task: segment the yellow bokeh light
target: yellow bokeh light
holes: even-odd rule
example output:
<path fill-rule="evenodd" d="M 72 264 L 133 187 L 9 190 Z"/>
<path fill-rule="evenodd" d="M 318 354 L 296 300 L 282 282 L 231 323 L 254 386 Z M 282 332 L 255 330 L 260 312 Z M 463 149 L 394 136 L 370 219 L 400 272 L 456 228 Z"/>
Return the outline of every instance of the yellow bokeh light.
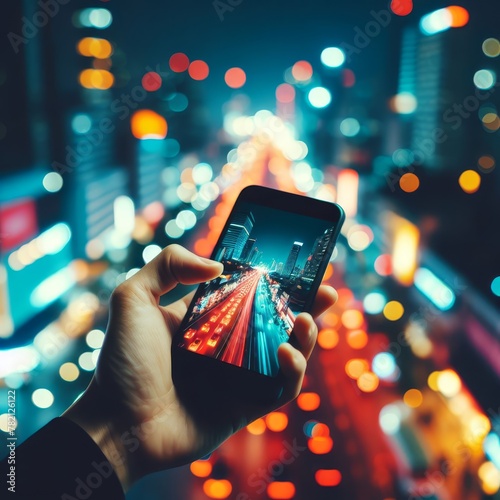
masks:
<path fill-rule="evenodd" d="M 475 193 L 479 189 L 481 182 L 481 177 L 476 171 L 472 170 L 465 170 L 460 176 L 458 181 L 460 186 L 465 193 L 470 194 Z"/>
<path fill-rule="evenodd" d="M 427 382 L 429 387 L 434 391 L 439 391 L 437 383 L 440 372 L 438 371 L 433 371 L 428 377 Z"/>
<path fill-rule="evenodd" d="M 408 406 L 412 408 L 416 408 L 420 406 L 422 404 L 423 400 L 423 396 L 421 391 L 417 389 L 410 389 L 404 394 L 403 399 L 404 403 Z"/>
<path fill-rule="evenodd" d="M 357 385 L 360 390 L 367 393 L 370 393 L 375 391 L 379 385 L 379 380 L 378 376 L 374 373 L 369 371 L 365 371 L 365 372 L 361 374 L 357 380 Z"/>
<path fill-rule="evenodd" d="M 447 369 L 440 372 L 437 378 L 437 389 L 445 396 L 450 398 L 457 395 L 461 391 L 462 385 L 459 375 L 452 369 Z"/>
<path fill-rule="evenodd" d="M 394 300 L 389 302 L 385 305 L 383 310 L 383 314 L 386 319 L 390 321 L 397 321 L 402 317 L 404 313 L 404 309 L 403 305 L 399 302 Z"/>
<path fill-rule="evenodd" d="M 59 373 L 62 379 L 68 382 L 71 382 L 77 379 L 80 373 L 80 371 L 76 364 L 69 362 L 62 364 L 59 370 Z"/>
<path fill-rule="evenodd" d="M 482 485 L 481 485 L 484 492 L 488 495 L 493 495 L 500 490 L 500 472 L 492 462 L 486 461 L 479 467 L 478 472 L 478 477 L 480 478 Z"/>

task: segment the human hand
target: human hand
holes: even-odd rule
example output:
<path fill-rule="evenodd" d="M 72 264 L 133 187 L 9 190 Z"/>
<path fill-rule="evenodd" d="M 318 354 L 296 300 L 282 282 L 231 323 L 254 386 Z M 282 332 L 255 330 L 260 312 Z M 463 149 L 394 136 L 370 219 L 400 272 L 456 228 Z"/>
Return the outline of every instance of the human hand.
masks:
<path fill-rule="evenodd" d="M 278 400 L 260 405 L 244 404 L 233 410 L 231 415 L 221 411 L 217 419 L 207 422 L 180 398 L 172 380 L 171 367 L 171 346 L 172 338 L 186 312 L 191 299 L 191 294 L 166 307 L 159 305 L 160 297 L 180 283 L 193 284 L 207 281 L 220 275 L 224 267 L 220 263 L 199 257 L 178 245 L 170 245 L 137 273 L 116 288 L 111 299 L 109 324 L 94 377 L 84 394 L 64 415 L 82 427 L 100 447 L 114 468 L 125 490 L 147 473 L 188 463 L 209 453 L 235 432 L 257 418 L 283 405 L 296 397 L 300 391 L 307 362 L 317 339 L 317 328 L 313 318 L 334 304 L 337 294 L 330 286 L 320 286 L 311 315 L 305 312 L 297 316 L 293 332 L 296 348 L 289 343 L 279 345 L 278 358 L 285 382 L 283 393 Z"/>

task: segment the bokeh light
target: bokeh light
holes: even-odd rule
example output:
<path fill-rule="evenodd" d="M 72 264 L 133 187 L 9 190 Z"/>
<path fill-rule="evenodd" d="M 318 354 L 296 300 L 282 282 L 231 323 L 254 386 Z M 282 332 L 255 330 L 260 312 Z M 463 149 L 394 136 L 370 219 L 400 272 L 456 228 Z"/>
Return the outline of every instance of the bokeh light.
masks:
<path fill-rule="evenodd" d="M 302 392 L 297 398 L 297 404 L 300 409 L 304 411 L 313 411 L 317 409 L 320 405 L 320 397 L 317 393 L 311 392 Z"/>
<path fill-rule="evenodd" d="M 212 464 L 207 460 L 196 460 L 190 464 L 190 470 L 193 475 L 197 477 L 201 477 L 202 478 L 207 477 L 211 474 L 212 470 Z"/>
<path fill-rule="evenodd" d="M 320 109 L 324 108 L 330 104 L 332 99 L 330 91 L 324 87 L 314 87 L 308 92 L 307 97 L 309 103 L 312 107 Z"/>
<path fill-rule="evenodd" d="M 276 411 L 268 414 L 265 418 L 265 422 L 268 429 L 274 432 L 280 432 L 286 429 L 288 425 L 288 418 L 286 414 L 282 412 Z"/>
<path fill-rule="evenodd" d="M 383 311 L 384 317 L 390 321 L 397 321 L 403 316 L 404 312 L 404 308 L 402 304 L 398 301 L 393 300 L 387 303 L 384 307 Z"/>
<path fill-rule="evenodd" d="M 423 396 L 421 392 L 417 389 L 410 389 L 405 392 L 405 393 L 403 397 L 403 400 L 406 405 L 412 408 L 416 408 L 420 406 L 422 404 L 423 400 Z"/>
<path fill-rule="evenodd" d="M 309 62 L 301 60 L 295 63 L 292 67 L 292 75 L 294 79 L 298 82 L 306 82 L 310 80 L 312 76 L 313 72 L 312 66 Z"/>
<path fill-rule="evenodd" d="M 43 186 L 48 192 L 53 193 L 60 191 L 63 186 L 63 178 L 59 173 L 55 172 L 48 172 L 44 177 L 42 181 Z"/>
<path fill-rule="evenodd" d="M 379 384 L 379 380 L 378 376 L 374 373 L 369 371 L 365 371 L 358 377 L 357 381 L 357 385 L 359 389 L 363 392 L 369 393 L 374 392 L 378 388 Z"/>
<path fill-rule="evenodd" d="M 200 81 L 204 80 L 208 77 L 209 73 L 209 68 L 208 64 L 204 61 L 200 60 L 194 60 L 189 64 L 188 71 L 190 77 L 194 80 Z"/>
<path fill-rule="evenodd" d="M 336 486 L 340 484 L 342 480 L 342 475 L 340 471 L 336 469 L 320 469 L 315 472 L 315 479 L 317 483 L 321 486 L 327 487 L 331 487 Z"/>
<path fill-rule="evenodd" d="M 500 54 L 500 42 L 498 39 L 494 38 L 489 38 L 483 41 L 482 48 L 483 52 L 486 56 L 491 58 L 498 57 Z"/>
<path fill-rule="evenodd" d="M 169 59 L 169 66 L 172 71 L 178 73 L 183 72 L 187 70 L 189 66 L 189 59 L 186 54 L 179 52 L 172 55 Z"/>
<path fill-rule="evenodd" d="M 359 330 L 354 330 L 347 332 L 346 336 L 346 340 L 349 346 L 354 349 L 362 349 L 367 345 L 368 341 L 368 335 L 364 330 L 358 329 Z"/>
<path fill-rule="evenodd" d="M 391 0 L 390 7 L 393 13 L 399 16 L 404 16 L 408 15 L 412 12 L 413 8 L 413 0 Z"/>
<path fill-rule="evenodd" d="M 160 75 L 154 71 L 150 71 L 145 74 L 142 79 L 142 84 L 143 88 L 147 91 L 152 92 L 156 91 L 160 89 L 162 84 L 162 79 Z"/>
<path fill-rule="evenodd" d="M 401 189 L 405 192 L 409 193 L 413 192 L 417 190 L 420 184 L 419 178 L 414 173 L 408 172 L 401 176 L 399 183 Z"/>
<path fill-rule="evenodd" d="M 207 479 L 203 484 L 203 491 L 209 498 L 216 499 L 225 499 L 229 497 L 232 491 L 232 484 L 226 479 Z"/>
<path fill-rule="evenodd" d="M 52 405 L 54 401 L 54 397 L 51 391 L 44 388 L 40 388 L 35 390 L 32 394 L 32 401 L 34 405 L 40 408 L 44 409 L 48 408 Z"/>
<path fill-rule="evenodd" d="M 350 329 L 356 329 L 361 328 L 364 322 L 364 317 L 361 311 L 354 309 L 348 309 L 342 313 L 341 317 L 341 321 L 344 327 Z"/>
<path fill-rule="evenodd" d="M 77 366 L 74 363 L 68 362 L 61 365 L 59 369 L 59 374 L 62 379 L 68 382 L 75 381 L 79 376 L 80 372 Z"/>
<path fill-rule="evenodd" d="M 226 71 L 224 78 L 226 84 L 230 87 L 235 89 L 240 88 L 245 84 L 246 80 L 246 75 L 243 69 L 237 67 L 233 67 Z"/>
<path fill-rule="evenodd" d="M 365 359 L 351 359 L 346 363 L 345 367 L 345 371 L 348 376 L 353 379 L 356 380 L 364 373 L 369 370 L 369 362 Z"/>
<path fill-rule="evenodd" d="M 367 294 L 363 300 L 363 305 L 364 309 L 367 313 L 375 315 L 381 313 L 383 309 L 387 302 L 387 300 L 384 294 L 380 292 L 372 292 Z"/>
<path fill-rule="evenodd" d="M 263 434 L 266 430 L 267 427 L 264 419 L 263 418 L 259 418 L 254 421 L 246 426 L 247 431 L 251 434 L 254 435 L 259 435 Z"/>
<path fill-rule="evenodd" d="M 139 110 L 134 113 L 131 118 L 131 130 L 133 135 L 138 139 L 146 139 L 150 138 L 155 139 L 162 139 L 166 137 L 168 128 L 165 118 L 154 111 L 145 109 L 143 110 Z"/>
<path fill-rule="evenodd" d="M 490 89 L 495 85 L 496 81 L 496 75 L 494 71 L 487 69 L 482 69 L 475 72 L 473 79 L 474 83 L 477 88 L 482 90 L 486 90 Z"/>
<path fill-rule="evenodd" d="M 323 64 L 328 67 L 332 68 L 336 68 L 342 65 L 345 61 L 345 53 L 340 48 L 336 47 L 328 47 L 323 50 L 320 57 Z"/>
<path fill-rule="evenodd" d="M 333 439 L 329 436 L 318 436 L 316 437 L 311 437 L 308 441 L 308 447 L 310 451 L 314 454 L 321 455 L 329 453 L 333 447 Z"/>
<path fill-rule="evenodd" d="M 275 481 L 270 482 L 267 486 L 267 495 L 270 499 L 277 500 L 285 500 L 294 499 L 296 490 L 294 483 L 287 481 Z"/>
<path fill-rule="evenodd" d="M 295 97 L 295 90 L 293 86 L 287 83 L 281 83 L 276 89 L 276 99 L 280 102 L 284 104 L 290 103 L 294 101 Z"/>
<path fill-rule="evenodd" d="M 475 193 L 479 189 L 481 182 L 481 177 L 476 171 L 472 170 L 465 170 L 460 176 L 458 181 L 460 186 L 465 193 L 470 194 Z"/>
<path fill-rule="evenodd" d="M 500 276 L 498 276 L 494 278 L 491 283 L 491 290 L 493 294 L 499 297 L 500 297 Z"/>
<path fill-rule="evenodd" d="M 318 338 L 317 342 L 320 347 L 326 350 L 332 349 L 336 347 L 339 341 L 339 334 L 335 329 L 331 328 L 323 328 L 318 333 Z"/>

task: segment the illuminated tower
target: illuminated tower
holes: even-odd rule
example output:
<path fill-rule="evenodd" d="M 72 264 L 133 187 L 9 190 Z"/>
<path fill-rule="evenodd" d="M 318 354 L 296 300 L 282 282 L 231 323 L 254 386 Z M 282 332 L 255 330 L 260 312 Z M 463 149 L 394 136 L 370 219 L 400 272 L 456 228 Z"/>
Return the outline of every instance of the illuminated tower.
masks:
<path fill-rule="evenodd" d="M 244 248 L 250 236 L 255 220 L 252 212 L 240 211 L 234 214 L 232 218 L 222 243 L 220 252 L 224 251 L 224 255 L 225 259 L 240 259 Z"/>
<path fill-rule="evenodd" d="M 256 242 L 256 240 L 252 238 L 249 238 L 245 244 L 241 253 L 240 261 L 249 262 L 251 261 L 250 256 Z"/>
<path fill-rule="evenodd" d="M 333 227 L 332 227 L 324 231 L 324 234 L 317 238 L 315 242 L 312 250 L 306 262 L 304 269 L 303 280 L 313 281 L 316 275 L 324 256 L 327 249 L 333 233 Z"/>
<path fill-rule="evenodd" d="M 284 267 L 283 274 L 286 277 L 290 277 L 293 271 L 298 258 L 298 256 L 303 245 L 303 243 L 297 241 L 293 243 L 293 244 Z"/>

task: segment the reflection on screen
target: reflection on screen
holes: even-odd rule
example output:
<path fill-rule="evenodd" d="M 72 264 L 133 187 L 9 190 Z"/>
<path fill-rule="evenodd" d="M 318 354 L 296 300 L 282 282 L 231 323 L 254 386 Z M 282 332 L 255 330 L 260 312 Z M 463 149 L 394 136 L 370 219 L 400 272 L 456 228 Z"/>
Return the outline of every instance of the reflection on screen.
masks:
<path fill-rule="evenodd" d="M 224 264 L 223 274 L 216 279 L 201 285 L 196 295 L 194 305 L 179 337 L 178 345 L 191 351 L 270 376 L 275 376 L 279 369 L 277 354 L 278 345 L 287 341 L 292 330 L 296 315 L 304 310 L 317 274 L 324 260 L 334 229 L 331 222 L 247 203 L 240 203 L 231 216 L 229 224 L 214 253 L 216 259 Z"/>

